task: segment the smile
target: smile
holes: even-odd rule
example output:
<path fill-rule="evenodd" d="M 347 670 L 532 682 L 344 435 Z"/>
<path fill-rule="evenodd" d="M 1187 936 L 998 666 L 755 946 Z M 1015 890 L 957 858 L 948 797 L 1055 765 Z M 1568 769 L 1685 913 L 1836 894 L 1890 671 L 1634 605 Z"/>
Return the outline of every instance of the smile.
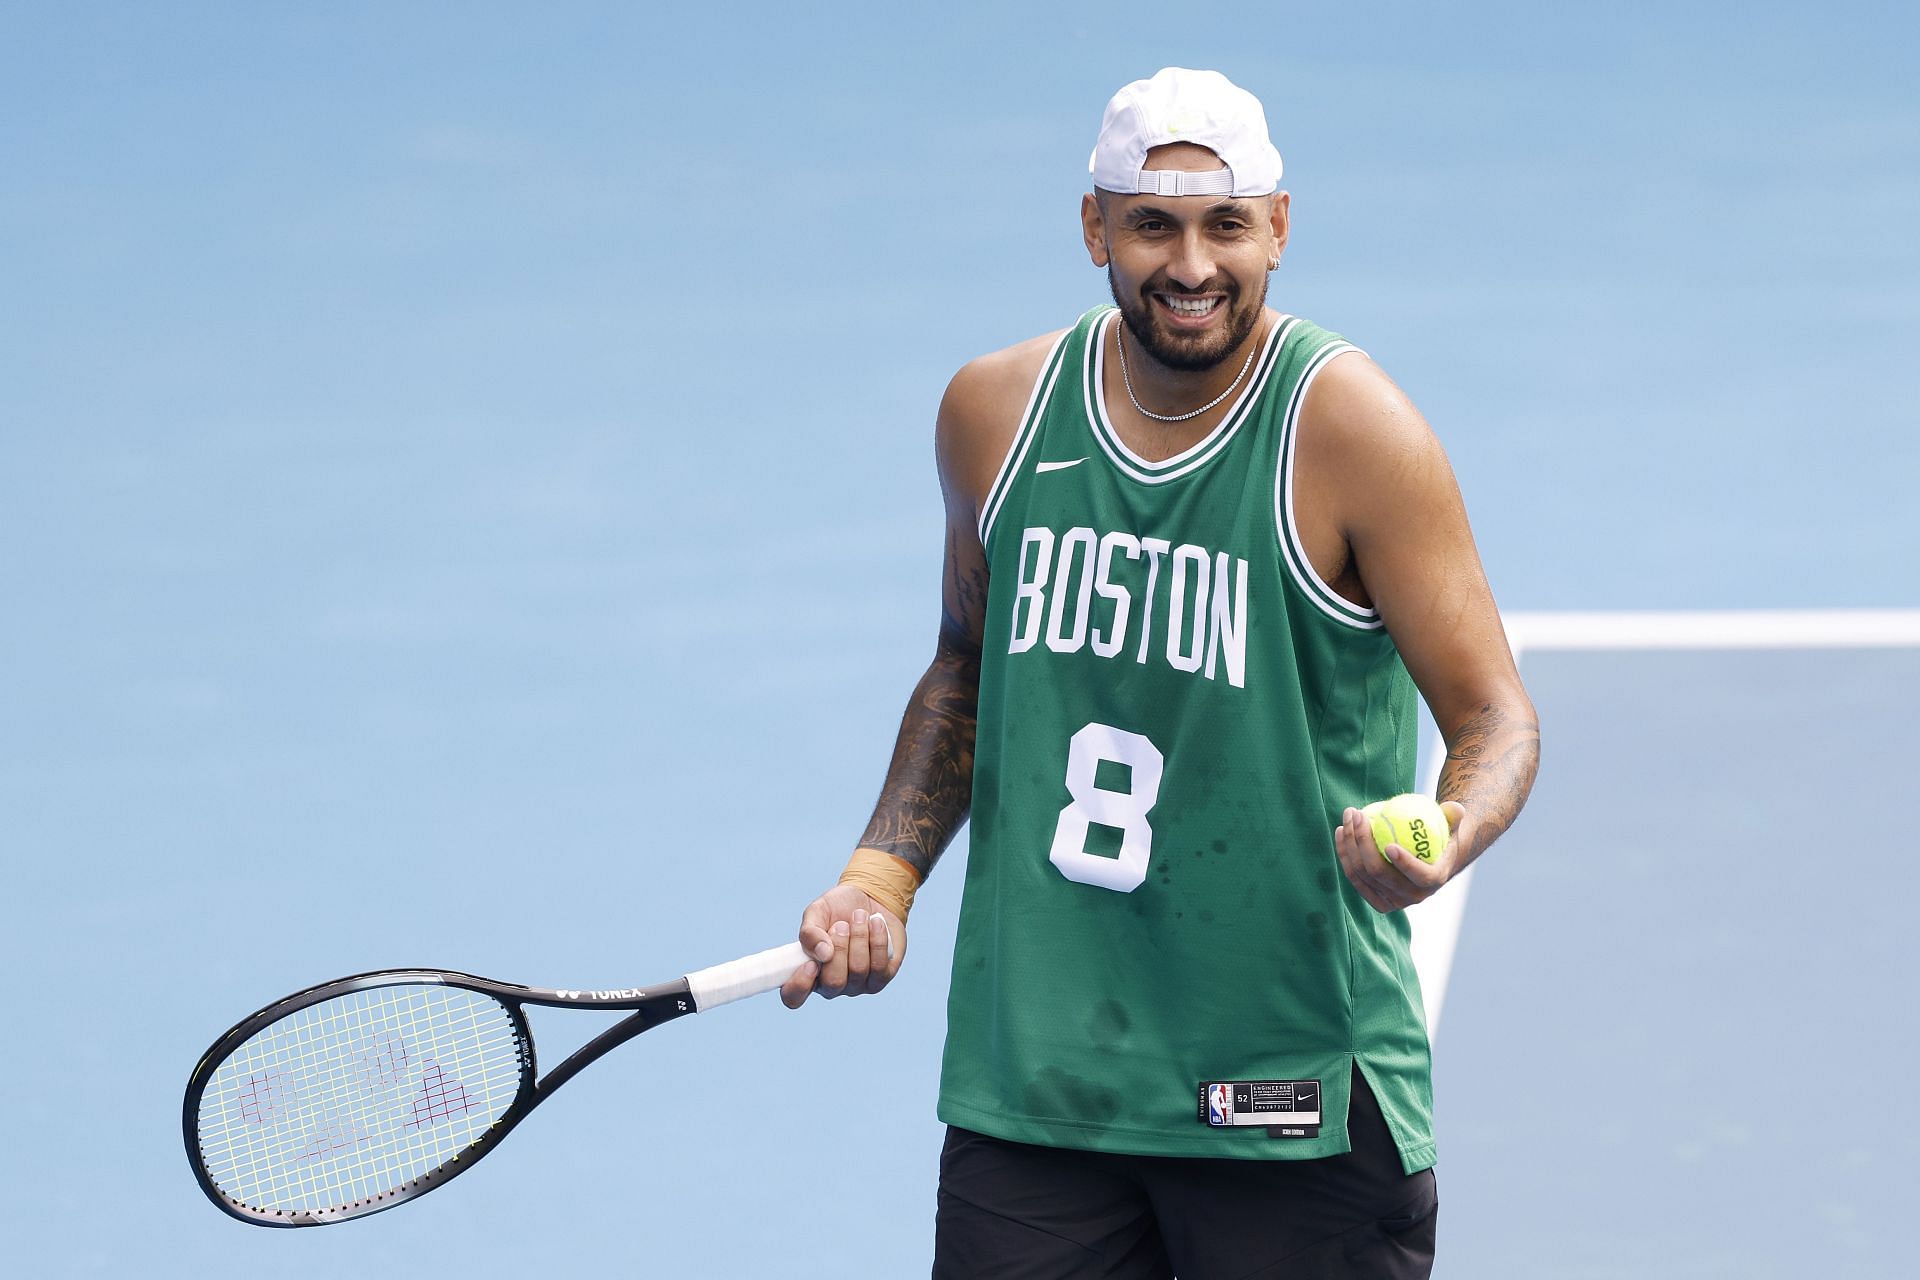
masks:
<path fill-rule="evenodd" d="M 1156 293 L 1152 296 L 1172 315 L 1183 320 L 1198 320 L 1206 318 L 1222 307 L 1225 301 L 1224 297 L 1217 295 L 1194 297 L 1161 293 Z"/>

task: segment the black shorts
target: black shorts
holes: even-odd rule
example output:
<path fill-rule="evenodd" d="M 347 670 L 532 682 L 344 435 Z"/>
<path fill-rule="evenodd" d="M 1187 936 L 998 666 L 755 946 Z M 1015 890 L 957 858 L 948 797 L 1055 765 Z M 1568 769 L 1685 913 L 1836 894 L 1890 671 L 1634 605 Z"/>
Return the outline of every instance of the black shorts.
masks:
<path fill-rule="evenodd" d="M 1356 1071 L 1349 1122 L 1352 1152 L 1329 1158 L 1279 1161 L 1129 1156 L 1019 1144 L 951 1127 L 940 1160 L 934 1280 L 1170 1280 L 1413 1280 L 1430 1276 L 1434 1251 L 1438 1199 L 1432 1170 L 1406 1176 L 1377 1100 Z"/>

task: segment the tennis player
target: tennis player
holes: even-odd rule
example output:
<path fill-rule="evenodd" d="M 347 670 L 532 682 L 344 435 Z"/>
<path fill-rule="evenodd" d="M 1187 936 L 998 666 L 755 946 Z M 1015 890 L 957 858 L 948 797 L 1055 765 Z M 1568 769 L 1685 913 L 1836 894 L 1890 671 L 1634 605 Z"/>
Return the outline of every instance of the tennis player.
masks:
<path fill-rule="evenodd" d="M 1216 73 L 1171 68 L 1120 89 L 1105 110 L 1080 211 L 1085 248 L 1113 296 L 1068 327 L 970 362 L 953 378 L 938 412 L 935 441 L 947 516 L 942 623 L 934 657 L 908 705 L 879 803 L 841 881 L 804 909 L 799 936 L 812 958 L 783 987 L 783 1000 L 877 992 L 900 970 L 912 897 L 971 811 L 972 822 L 938 1111 L 949 1130 L 940 1166 L 934 1274 L 940 1277 L 1416 1277 L 1431 1271 L 1437 1209 L 1429 1050 L 1405 913 L 1482 854 L 1518 815 L 1537 768 L 1538 736 L 1445 454 L 1416 408 L 1375 363 L 1337 334 L 1267 305 L 1268 283 L 1288 243 L 1290 200 L 1260 102 Z M 1438 788 L 1454 839 L 1431 864 L 1372 843 L 1360 805 L 1413 789 L 1418 692 L 1430 707 L 1448 748 Z"/>

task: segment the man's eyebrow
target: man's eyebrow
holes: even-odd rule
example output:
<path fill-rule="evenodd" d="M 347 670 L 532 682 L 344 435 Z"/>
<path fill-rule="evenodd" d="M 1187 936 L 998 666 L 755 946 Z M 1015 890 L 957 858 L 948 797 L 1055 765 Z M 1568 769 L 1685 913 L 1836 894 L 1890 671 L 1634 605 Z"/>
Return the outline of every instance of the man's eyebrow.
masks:
<path fill-rule="evenodd" d="M 1129 225 L 1148 220 L 1155 220 L 1178 223 L 1188 219 L 1159 205 L 1146 204 L 1128 209 L 1122 216 L 1122 221 Z M 1232 217 L 1247 221 L 1253 220 L 1254 216 L 1252 206 L 1242 201 L 1229 199 L 1212 204 L 1202 211 L 1199 216 L 1207 218 Z"/>

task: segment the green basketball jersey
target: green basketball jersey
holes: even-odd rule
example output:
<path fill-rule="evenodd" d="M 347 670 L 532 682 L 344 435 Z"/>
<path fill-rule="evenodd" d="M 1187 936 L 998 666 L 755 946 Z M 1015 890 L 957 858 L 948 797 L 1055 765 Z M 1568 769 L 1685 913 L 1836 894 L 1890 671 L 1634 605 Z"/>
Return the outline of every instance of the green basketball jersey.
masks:
<path fill-rule="evenodd" d="M 1209 436 L 1176 457 L 1150 463 L 1130 451 L 1109 423 L 1099 388 L 1118 313 L 1105 306 L 1090 312 L 1054 346 L 980 517 L 990 576 L 980 688 L 970 848 L 953 973 L 939 1112 L 942 1121 L 1015 1141 L 1149 1155 L 1297 1159 L 1344 1153 L 1351 1073 L 1356 1062 L 1376 1092 L 1409 1172 L 1432 1164 L 1429 1050 L 1404 913 L 1378 914 L 1355 893 L 1338 865 L 1331 835 L 1343 809 L 1413 789 L 1416 691 L 1378 615 L 1334 594 L 1305 559 L 1291 516 L 1290 468 L 1300 406 L 1314 374 L 1349 345 L 1302 319 L 1283 317 L 1260 352 L 1231 412 Z"/>

